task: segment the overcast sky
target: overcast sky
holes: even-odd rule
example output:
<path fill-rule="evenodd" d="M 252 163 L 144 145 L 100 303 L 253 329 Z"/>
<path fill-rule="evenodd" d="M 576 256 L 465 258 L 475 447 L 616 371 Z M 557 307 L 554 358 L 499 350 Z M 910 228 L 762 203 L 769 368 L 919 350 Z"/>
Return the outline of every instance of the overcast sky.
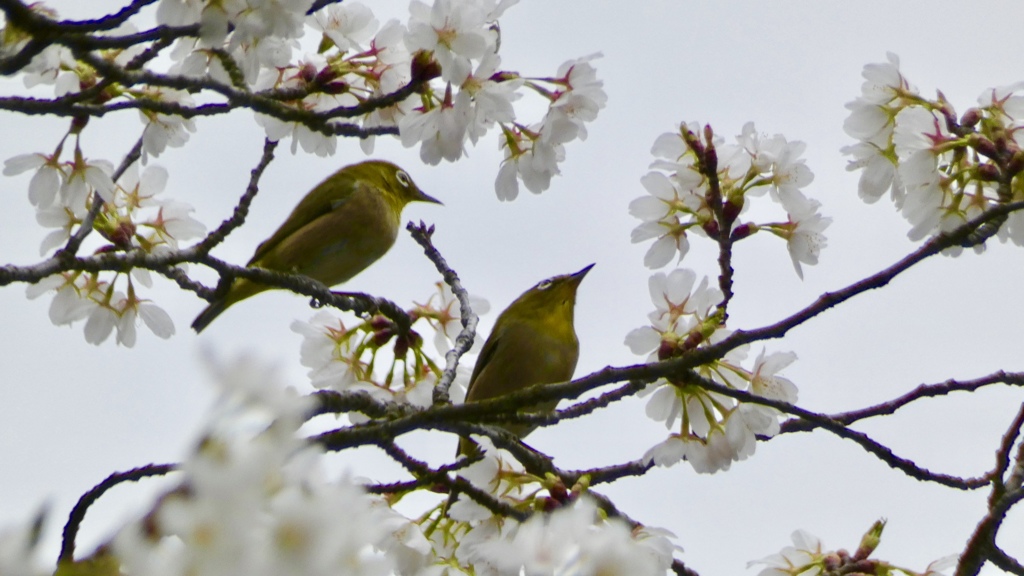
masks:
<path fill-rule="evenodd" d="M 604 56 L 595 63 L 610 98 L 586 141 L 570 143 L 562 172 L 546 193 L 500 204 L 492 190 L 500 159 L 493 131 L 462 161 L 430 168 L 396 141 L 379 140 L 375 156 L 402 164 L 424 190 L 446 205 L 411 205 L 404 217 L 436 224 L 435 242 L 471 292 L 487 298 L 496 312 L 540 279 L 597 263 L 580 288 L 576 319 L 582 351 L 576 375 L 641 361 L 622 344 L 626 332 L 645 323 L 650 304 L 643 258 L 647 245 L 630 245 L 628 202 L 644 192 L 638 180 L 646 172 L 654 139 L 683 120 L 709 123 L 730 141 L 749 120 L 762 132 L 804 141 L 815 182 L 805 190 L 834 221 L 820 262 L 796 278 L 783 243 L 770 236 L 739 245 L 730 328 L 755 328 L 776 321 L 832 291 L 890 265 L 915 247 L 906 238 L 907 225 L 886 200 L 864 206 L 839 148 L 853 142 L 842 131 L 846 103 L 859 94 L 862 65 L 899 54 L 903 73 L 928 97 L 940 88 L 961 114 L 985 88 L 1024 80 L 1023 5 L 1017 2 L 724 2 L 567 0 L 559 2 L 523 0 L 501 19 L 503 68 L 529 75 L 552 75 L 562 61 L 600 51 Z M 179 333 L 167 342 L 142 329 L 134 349 L 85 343 L 81 326 L 53 327 L 47 319 L 48 295 L 28 302 L 21 284 L 0 289 L 4 326 L 0 413 L 0 525 L 24 519 L 44 501 L 51 503 L 50 546 L 76 498 L 113 471 L 181 458 L 211 396 L 199 357 L 204 349 L 226 357 L 246 351 L 279 364 L 285 381 L 309 389 L 290 322 L 313 316 L 304 297 L 267 293 L 232 308 L 199 337 L 187 327 L 204 302 L 161 280 L 148 295 L 170 313 Z M 965 494 L 908 478 L 846 441 L 818 432 L 780 437 L 725 473 L 701 477 L 685 464 L 601 488 L 636 520 L 675 531 L 686 563 L 704 575 L 743 573 L 746 562 L 781 550 L 797 527 L 811 531 L 832 547 L 856 548 L 860 536 L 878 517 L 890 520 L 878 556 L 915 570 L 960 549 L 985 511 L 985 493 Z M 800 387 L 800 405 L 821 412 L 847 411 L 899 396 L 919 384 L 1024 368 L 1020 347 L 1024 312 L 1017 294 L 1024 278 L 1021 249 L 994 244 L 985 255 L 931 259 L 877 292 L 865 294 L 767 346 L 770 351 L 795 351 L 800 359 L 783 373 Z M 921 403 L 895 416 L 857 426 L 901 455 L 937 472 L 976 477 L 991 468 L 998 439 L 1021 402 L 1015 391 L 991 390 Z M 229 215 L 261 151 L 263 134 L 248 112 L 201 120 L 189 144 L 158 158 L 172 173 L 166 194 L 196 206 L 196 217 L 212 228 Z M 628 401 L 587 418 L 535 433 L 529 441 L 564 468 L 593 467 L 638 458 L 666 432 L 644 416 L 642 401 Z M 332 159 L 290 153 L 286 144 L 266 174 L 247 224 L 214 252 L 241 265 L 304 193 L 332 170 L 364 158 L 355 142 L 342 142 Z M 387 257 L 346 285 L 346 289 L 378 294 L 404 305 L 427 300 L 438 277 L 418 246 L 403 232 Z M 0 179 L 0 263 L 31 263 L 46 231 L 36 226 L 24 177 Z M 63 123 L 4 114 L 0 158 L 53 149 Z M 153 484 L 121 487 L 98 505 L 85 523 L 84 543 L 99 542 L 132 511 L 142 510 Z M 118 163 L 142 127 L 131 112 L 89 127 L 82 139 L 87 153 Z M 384 481 L 394 469 L 368 449 L 344 460 L 359 474 Z M 416 450 L 436 464 L 451 456 L 455 438 L 423 435 Z M 716 272 L 713 252 L 697 241 L 683 264 L 706 276 Z M 1021 558 L 1024 526 L 1019 512 L 1003 527 L 1002 544 Z M 382 20 L 407 17 L 406 2 L 367 2 Z M 67 2 L 60 13 L 78 17 L 101 2 Z M 522 117 L 540 117 L 540 101 L 519 106 Z M 0 84 L 6 94 L 22 90 L 19 80 Z M 212 284 L 215 275 L 195 268 L 194 275 Z M 482 338 L 497 314 L 482 318 Z"/>

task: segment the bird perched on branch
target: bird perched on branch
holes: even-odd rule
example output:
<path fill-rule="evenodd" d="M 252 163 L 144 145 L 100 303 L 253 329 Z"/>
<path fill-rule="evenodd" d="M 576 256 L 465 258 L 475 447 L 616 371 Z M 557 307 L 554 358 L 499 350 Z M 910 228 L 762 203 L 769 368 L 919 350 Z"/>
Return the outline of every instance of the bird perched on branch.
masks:
<path fill-rule="evenodd" d="M 538 384 L 565 382 L 572 378 L 579 355 L 579 345 L 574 326 L 574 309 L 578 287 L 594 263 L 575 273 L 553 277 L 540 282 L 520 296 L 500 314 L 491 333 L 484 344 L 472 373 L 465 402 L 473 402 L 499 397 Z M 503 428 L 521 438 L 530 433 L 537 426 L 521 424 L 503 424 Z M 547 412 L 553 411 L 559 400 L 553 400 L 530 406 L 528 411 Z M 460 441 L 459 454 L 472 455 L 476 449 L 474 442 L 464 438 Z"/>
<path fill-rule="evenodd" d="M 410 202 L 419 201 L 441 204 L 438 200 L 422 192 L 403 169 L 387 161 L 370 160 L 342 168 L 319 184 L 302 199 L 285 221 L 270 238 L 259 245 L 247 266 L 280 272 L 302 274 L 329 286 L 344 283 L 382 257 L 396 241 L 402 209 Z M 194 320 L 191 327 L 199 333 L 227 308 L 240 301 L 275 287 L 243 278 L 236 278 L 224 295 L 210 303 Z"/>

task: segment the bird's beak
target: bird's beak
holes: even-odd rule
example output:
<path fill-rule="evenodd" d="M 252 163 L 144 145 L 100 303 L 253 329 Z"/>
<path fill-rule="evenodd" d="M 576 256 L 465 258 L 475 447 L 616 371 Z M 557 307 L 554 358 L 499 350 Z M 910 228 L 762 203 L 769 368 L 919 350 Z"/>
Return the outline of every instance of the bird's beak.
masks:
<path fill-rule="evenodd" d="M 443 205 L 443 203 L 435 198 L 419 190 L 419 195 L 417 200 L 425 202 L 434 203 L 441 205 Z"/>
<path fill-rule="evenodd" d="M 589 271 L 594 267 L 595 263 L 592 263 L 579 271 L 570 275 L 575 283 L 579 284 Z"/>

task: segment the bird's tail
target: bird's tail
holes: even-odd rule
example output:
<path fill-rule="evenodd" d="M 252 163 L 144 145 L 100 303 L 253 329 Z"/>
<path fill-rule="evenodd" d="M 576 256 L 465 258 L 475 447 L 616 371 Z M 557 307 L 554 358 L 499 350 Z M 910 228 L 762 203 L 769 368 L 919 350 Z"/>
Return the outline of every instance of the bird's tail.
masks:
<path fill-rule="evenodd" d="M 200 333 L 204 329 L 227 308 L 227 302 L 224 300 L 218 300 L 211 303 L 196 317 L 191 326 L 196 333 Z"/>

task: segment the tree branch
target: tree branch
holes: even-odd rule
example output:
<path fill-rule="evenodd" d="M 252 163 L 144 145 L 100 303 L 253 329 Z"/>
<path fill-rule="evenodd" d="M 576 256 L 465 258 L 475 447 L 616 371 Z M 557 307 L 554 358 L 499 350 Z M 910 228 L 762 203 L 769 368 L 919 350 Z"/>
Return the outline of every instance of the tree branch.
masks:
<path fill-rule="evenodd" d="M 457 337 L 453 346 L 445 355 L 446 363 L 444 371 L 433 392 L 433 404 L 442 405 L 449 403 L 449 389 L 456 376 L 456 371 L 461 357 L 471 349 L 475 336 L 479 318 L 471 308 L 468 292 L 464 289 L 457 274 L 448 264 L 432 242 L 433 226 L 428 228 L 422 222 L 417 226 L 409 221 L 407 228 L 412 236 L 423 248 L 425 253 L 441 274 L 445 282 L 459 301 L 461 322 L 463 327 Z"/>
<path fill-rule="evenodd" d="M 74 559 L 75 540 L 80 526 L 89 507 L 94 503 L 106 492 L 121 483 L 130 481 L 134 482 L 144 478 L 164 475 L 177 469 L 177 464 L 152 464 L 122 472 L 115 472 L 81 496 L 71 511 L 63 530 L 61 550 L 58 559 L 60 561 L 70 561 Z"/>
<path fill-rule="evenodd" d="M 1007 373 L 1003 371 L 999 371 L 990 375 L 973 380 L 959 381 L 951 379 L 942 383 L 932 384 L 921 384 L 913 390 L 897 398 L 866 408 L 830 415 L 831 420 L 848 425 L 863 419 L 879 416 L 891 415 L 901 408 L 918 400 L 946 395 L 958 391 L 972 392 L 984 387 L 995 384 L 1006 384 L 1014 386 L 1024 386 L 1024 373 Z M 780 434 L 808 431 L 816 428 L 812 423 L 799 419 L 793 419 L 782 423 Z"/>

